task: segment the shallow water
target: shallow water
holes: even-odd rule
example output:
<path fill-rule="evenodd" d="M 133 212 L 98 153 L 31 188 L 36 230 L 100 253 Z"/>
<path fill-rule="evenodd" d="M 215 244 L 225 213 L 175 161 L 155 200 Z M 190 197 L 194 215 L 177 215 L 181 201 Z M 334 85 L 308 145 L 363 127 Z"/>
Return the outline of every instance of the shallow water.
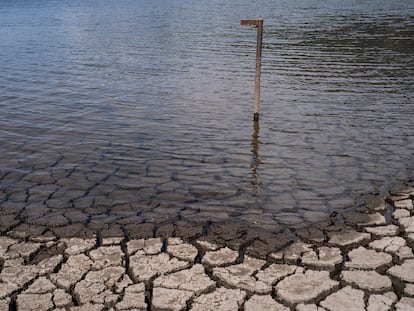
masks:
<path fill-rule="evenodd" d="M 0 203 L 5 211 L 11 203 L 21 206 L 20 217 L 30 223 L 43 224 L 49 219 L 63 223 L 97 222 L 109 216 L 115 221 L 137 215 L 143 220 L 163 221 L 167 219 L 212 220 L 227 219 L 268 224 L 300 225 L 321 221 L 333 211 L 341 211 L 353 205 L 360 195 L 373 192 L 385 193 L 396 178 L 407 175 L 414 166 L 413 104 L 414 48 L 414 5 L 406 1 L 376 1 L 374 5 L 352 1 L 233 1 L 215 0 L 200 3 L 188 0 L 118 1 L 23 1 L 0 1 Z M 256 30 L 238 26 L 240 19 L 259 17 L 265 18 L 262 82 L 261 118 L 259 126 L 253 126 L 252 117 Z M 56 217 L 64 213 L 65 220 Z"/>

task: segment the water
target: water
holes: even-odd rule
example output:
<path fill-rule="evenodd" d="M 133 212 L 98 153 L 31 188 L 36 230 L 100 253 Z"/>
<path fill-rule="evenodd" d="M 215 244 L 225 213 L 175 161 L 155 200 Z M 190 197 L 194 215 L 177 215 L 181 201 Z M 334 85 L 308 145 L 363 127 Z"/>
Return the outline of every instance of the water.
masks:
<path fill-rule="evenodd" d="M 396 178 L 407 175 L 414 165 L 413 105 L 414 47 L 414 5 L 408 1 L 377 1 L 369 3 L 358 1 L 197 1 L 184 0 L 26 1 L 0 1 L 0 202 L 3 213 L 15 213 L 23 221 L 41 226 L 53 221 L 58 226 L 75 223 L 119 222 L 132 217 L 145 221 L 231 219 L 238 222 L 295 226 L 323 221 L 332 211 L 342 211 L 353 205 L 360 195 L 373 192 L 384 193 Z M 258 127 L 252 123 L 256 30 L 238 26 L 240 19 L 262 16 L 265 20 L 262 79 L 261 121 Z"/>

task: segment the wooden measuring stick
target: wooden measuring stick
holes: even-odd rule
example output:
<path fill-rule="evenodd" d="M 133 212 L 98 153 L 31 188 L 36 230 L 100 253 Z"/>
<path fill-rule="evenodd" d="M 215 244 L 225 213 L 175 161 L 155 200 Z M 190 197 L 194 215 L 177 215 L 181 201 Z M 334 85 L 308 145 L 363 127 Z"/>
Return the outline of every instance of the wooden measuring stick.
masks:
<path fill-rule="evenodd" d="M 263 27 L 263 21 L 262 17 L 257 19 L 248 19 L 240 21 L 240 25 L 245 26 L 252 26 L 257 28 L 257 37 L 256 60 L 256 66 L 255 87 L 255 91 L 254 112 L 254 120 L 257 121 L 259 120 L 260 100 L 260 85 L 261 65 L 262 49 Z"/>

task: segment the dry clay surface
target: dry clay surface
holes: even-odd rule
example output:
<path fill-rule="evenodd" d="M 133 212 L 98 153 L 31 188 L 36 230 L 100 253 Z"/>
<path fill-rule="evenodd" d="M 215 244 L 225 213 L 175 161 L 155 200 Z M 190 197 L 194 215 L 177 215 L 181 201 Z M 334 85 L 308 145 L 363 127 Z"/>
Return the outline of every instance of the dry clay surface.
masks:
<path fill-rule="evenodd" d="M 383 203 L 354 212 L 354 218 L 363 214 L 364 223 L 353 226 L 336 226 L 324 229 L 322 238 L 298 239 L 281 249 L 270 250 L 263 256 L 253 256 L 254 252 L 246 252 L 246 247 L 238 248 L 215 244 L 207 238 L 202 237 L 189 241 L 176 237 L 131 239 L 126 237 L 63 238 L 48 234 L 29 236 L 15 232 L 4 232 L 0 238 L 0 310 L 215 310 L 297 310 L 301 311 L 312 310 L 376 310 L 414 310 L 414 210 L 413 206 L 414 188 L 408 187 L 386 198 Z"/>

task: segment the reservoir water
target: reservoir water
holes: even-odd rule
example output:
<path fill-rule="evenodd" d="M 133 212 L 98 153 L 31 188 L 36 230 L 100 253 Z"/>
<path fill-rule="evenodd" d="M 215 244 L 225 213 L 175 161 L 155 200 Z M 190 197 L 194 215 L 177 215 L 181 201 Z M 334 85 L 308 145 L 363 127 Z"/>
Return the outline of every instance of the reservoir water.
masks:
<path fill-rule="evenodd" d="M 355 205 L 361 195 L 369 193 L 385 193 L 397 178 L 413 176 L 414 160 L 414 85 L 414 3 L 410 1 L 323 1 L 241 0 L 237 1 L 143 0 L 78 0 L 64 1 L 50 0 L 14 1 L 0 0 L 0 208 L 2 214 L 14 214 L 29 224 L 62 226 L 75 223 L 121 222 L 127 219 L 161 222 L 179 220 L 197 221 L 230 219 L 236 222 L 266 225 L 300 226 L 323 221 L 333 212 L 341 212 Z M 260 124 L 253 125 L 253 108 L 256 31 L 239 25 L 240 19 L 264 17 L 261 109 Z"/>

